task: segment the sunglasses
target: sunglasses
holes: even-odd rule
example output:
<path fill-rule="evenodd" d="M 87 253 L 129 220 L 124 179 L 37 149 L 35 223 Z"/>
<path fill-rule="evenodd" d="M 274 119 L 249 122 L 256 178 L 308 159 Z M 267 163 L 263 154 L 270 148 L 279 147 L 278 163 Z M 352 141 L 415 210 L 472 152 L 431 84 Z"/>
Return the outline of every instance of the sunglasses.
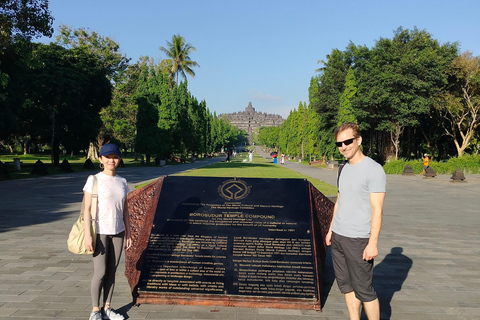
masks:
<path fill-rule="evenodd" d="M 352 139 L 348 139 L 340 142 L 335 142 L 336 146 L 338 147 L 342 147 L 342 144 L 345 144 L 347 146 L 353 143 L 353 141 L 357 138 L 350 138 Z"/>

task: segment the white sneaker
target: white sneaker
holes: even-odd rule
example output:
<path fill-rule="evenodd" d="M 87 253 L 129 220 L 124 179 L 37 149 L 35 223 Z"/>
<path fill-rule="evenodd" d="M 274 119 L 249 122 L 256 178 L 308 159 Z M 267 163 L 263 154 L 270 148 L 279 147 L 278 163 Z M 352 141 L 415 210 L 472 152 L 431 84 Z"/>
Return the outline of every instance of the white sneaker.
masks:
<path fill-rule="evenodd" d="M 91 312 L 89 319 L 90 320 L 102 320 L 102 315 L 100 311 L 93 311 L 95 312 Z"/>
<path fill-rule="evenodd" d="M 114 320 L 124 320 L 124 317 L 120 314 L 116 312 L 115 311 L 114 309 L 110 308 L 109 308 L 105 310 L 102 309 L 102 316 L 104 320 L 109 320 L 107 319 Z"/>

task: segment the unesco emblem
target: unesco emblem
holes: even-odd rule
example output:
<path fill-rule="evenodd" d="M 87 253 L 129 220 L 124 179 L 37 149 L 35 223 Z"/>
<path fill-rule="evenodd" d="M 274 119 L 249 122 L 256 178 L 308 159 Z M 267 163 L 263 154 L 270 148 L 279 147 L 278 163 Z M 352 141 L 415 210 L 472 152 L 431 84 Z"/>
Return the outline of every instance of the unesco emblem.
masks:
<path fill-rule="evenodd" d="M 240 200 L 246 198 L 250 192 L 250 188 L 244 181 L 240 180 L 232 179 L 233 180 L 228 180 L 224 182 L 219 186 L 218 191 L 221 197 L 227 200 Z"/>

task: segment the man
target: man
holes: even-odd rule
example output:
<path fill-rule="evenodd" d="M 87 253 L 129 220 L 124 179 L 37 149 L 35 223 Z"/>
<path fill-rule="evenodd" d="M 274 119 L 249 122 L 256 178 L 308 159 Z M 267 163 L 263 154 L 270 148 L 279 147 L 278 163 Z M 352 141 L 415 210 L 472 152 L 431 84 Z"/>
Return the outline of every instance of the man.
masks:
<path fill-rule="evenodd" d="M 426 170 L 429 165 L 429 158 L 427 153 L 425 153 L 423 157 L 422 155 L 423 166 L 423 170 L 422 174 L 425 174 L 426 172 Z"/>
<path fill-rule="evenodd" d="M 326 236 L 326 244 L 331 246 L 332 259 L 338 286 L 344 295 L 351 320 L 359 320 L 360 318 L 362 304 L 368 319 L 380 319 L 379 301 L 372 285 L 373 273 L 373 260 L 378 254 L 378 241 L 382 223 L 383 207 L 386 190 L 386 177 L 382 166 L 363 154 L 360 148 L 362 141 L 359 126 L 351 122 L 347 122 L 338 127 L 335 131 L 336 144 L 342 154 L 348 162 L 344 166 L 339 178 L 339 190 L 329 231 Z"/>

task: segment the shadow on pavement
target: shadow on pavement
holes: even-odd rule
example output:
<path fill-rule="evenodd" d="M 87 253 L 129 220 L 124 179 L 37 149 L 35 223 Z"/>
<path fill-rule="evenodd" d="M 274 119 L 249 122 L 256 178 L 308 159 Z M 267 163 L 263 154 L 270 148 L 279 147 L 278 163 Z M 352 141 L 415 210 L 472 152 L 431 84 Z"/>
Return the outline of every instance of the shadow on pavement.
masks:
<path fill-rule="evenodd" d="M 79 212 L 83 195 L 82 190 L 84 184 L 88 176 L 88 173 L 73 174 L 53 176 L 42 178 L 19 180 L 4 182 L 0 185 L 0 200 L 1 204 L 0 211 L 0 219 L 1 223 L 0 232 L 5 232 L 11 229 L 26 226 L 50 223 L 50 222 L 60 220 L 74 212 Z"/>
<path fill-rule="evenodd" d="M 380 305 L 381 319 L 387 320 L 392 318 L 391 302 L 395 293 L 401 290 L 403 284 L 407 278 L 408 273 L 412 266 L 412 260 L 406 256 L 402 254 L 404 248 L 398 247 L 394 247 L 388 255 L 384 258 L 382 262 L 375 266 L 374 271 L 373 285 L 377 293 Z M 321 304 L 323 310 L 328 302 L 328 297 L 332 287 L 335 282 L 335 276 L 331 259 L 330 246 L 327 252 L 325 267 L 324 283 L 322 291 Z M 368 319 L 363 310 L 362 313 L 361 319 Z"/>
<path fill-rule="evenodd" d="M 408 257 L 402 254 L 404 248 L 398 247 L 394 247 L 388 255 L 386 255 L 382 262 L 375 266 L 374 273 L 373 284 L 379 298 L 381 315 L 381 319 L 391 319 L 392 315 L 391 302 L 395 292 L 401 291 L 403 283 L 404 283 L 413 264 L 412 260 Z"/>
<path fill-rule="evenodd" d="M 322 310 L 324 309 L 330 293 L 332 287 L 335 282 L 335 276 L 332 261 L 330 247 L 331 246 L 327 247 L 327 251 L 325 260 L 324 281 L 321 296 L 321 306 Z"/>

